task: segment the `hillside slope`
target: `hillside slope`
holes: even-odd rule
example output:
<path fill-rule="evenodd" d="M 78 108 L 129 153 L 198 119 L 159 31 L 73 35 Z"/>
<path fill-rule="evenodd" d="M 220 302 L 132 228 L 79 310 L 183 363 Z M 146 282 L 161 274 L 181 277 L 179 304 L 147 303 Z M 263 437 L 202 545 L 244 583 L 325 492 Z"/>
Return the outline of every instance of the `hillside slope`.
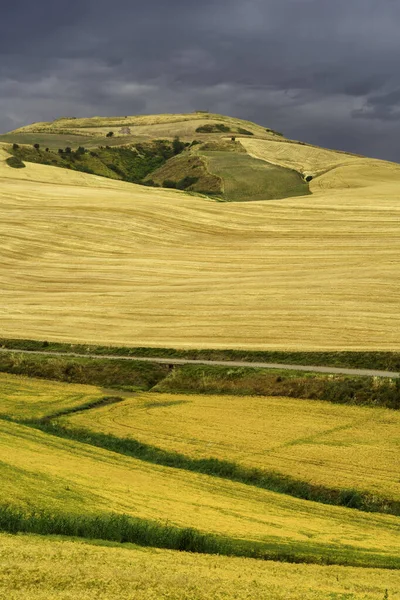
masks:
<path fill-rule="evenodd" d="M 328 349 L 400 350 L 400 165 L 324 150 L 282 140 L 274 141 L 250 136 L 236 137 L 248 152 L 259 159 L 315 176 L 310 185 L 312 195 L 266 202 L 219 203 L 179 191 L 139 186 L 87 174 L 30 163 L 23 169 L 12 169 L 5 163 L 7 152 L 1 150 L 0 171 L 1 298 L 0 309 L 3 336 L 146 346 L 268 348 L 323 350 Z"/>
<path fill-rule="evenodd" d="M 228 133 L 237 134 L 245 131 L 251 135 L 268 139 L 279 139 L 281 135 L 269 129 L 248 121 L 226 116 L 204 112 L 197 112 L 186 114 L 173 114 L 109 117 L 75 118 L 61 118 L 51 122 L 35 123 L 15 130 L 9 134 L 28 135 L 37 133 L 59 135 L 82 135 L 95 138 L 101 137 L 112 131 L 115 138 L 129 142 L 133 138 L 153 139 L 159 137 L 165 137 L 169 138 L 177 136 L 191 138 L 196 137 L 195 133 L 200 139 L 214 137 L 216 133 L 220 137 Z M 216 124 L 220 126 L 209 132 L 196 130 Z"/>
<path fill-rule="evenodd" d="M 167 115 L 115 118 L 59 119 L 51 123 L 37 123 L 0 136 L 0 142 L 10 142 L 8 150 L 20 160 L 61 167 L 135 183 L 188 190 L 214 196 L 226 201 L 266 200 L 309 194 L 309 187 L 302 175 L 294 170 L 255 159 L 248 155 L 241 143 L 235 140 L 238 135 L 261 140 L 280 140 L 285 138 L 271 130 L 248 122 L 225 116 L 200 113 L 182 115 Z"/>

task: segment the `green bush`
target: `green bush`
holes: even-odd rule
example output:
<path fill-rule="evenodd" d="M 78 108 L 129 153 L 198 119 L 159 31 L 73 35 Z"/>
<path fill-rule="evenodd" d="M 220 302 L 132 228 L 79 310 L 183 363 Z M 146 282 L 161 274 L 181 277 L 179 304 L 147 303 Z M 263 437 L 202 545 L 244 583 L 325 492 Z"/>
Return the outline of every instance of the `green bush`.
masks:
<path fill-rule="evenodd" d="M 175 181 L 167 179 L 163 181 L 162 187 L 167 188 L 175 189 L 177 187 L 177 183 Z"/>
<path fill-rule="evenodd" d="M 174 155 L 177 155 L 181 153 L 185 149 L 186 145 L 184 142 L 180 141 L 179 137 L 178 136 L 174 138 L 172 145 Z"/>
<path fill-rule="evenodd" d="M 7 164 L 7 165 L 13 168 L 20 169 L 18 168 L 23 168 L 26 166 L 23 161 L 19 158 L 15 156 L 13 156 L 5 160 Z"/>
<path fill-rule="evenodd" d="M 187 176 L 183 178 L 176 184 L 176 189 L 184 190 L 195 184 L 199 179 L 199 177 L 195 177 Z"/>
<path fill-rule="evenodd" d="M 200 126 L 196 129 L 196 132 L 201 133 L 219 133 L 223 132 L 224 133 L 229 132 L 232 130 L 227 125 L 220 123 L 216 123 L 214 124 L 208 124 Z"/>

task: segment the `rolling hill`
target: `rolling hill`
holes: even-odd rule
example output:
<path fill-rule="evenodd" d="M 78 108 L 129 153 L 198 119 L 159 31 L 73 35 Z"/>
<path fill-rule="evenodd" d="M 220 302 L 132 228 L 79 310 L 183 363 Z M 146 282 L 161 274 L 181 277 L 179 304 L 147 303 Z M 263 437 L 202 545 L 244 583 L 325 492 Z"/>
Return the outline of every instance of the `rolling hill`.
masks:
<path fill-rule="evenodd" d="M 291 141 L 259 126 L 222 116 L 199 114 L 107 119 L 67 119 L 29 126 L 8 134 L 9 140 L 23 140 L 25 136 L 54 135 L 58 144 L 69 135 L 85 135 L 95 144 L 116 144 L 115 152 L 128 151 L 129 137 L 117 132 L 125 124 L 149 145 L 162 134 L 170 145 L 178 134 L 186 145 L 198 140 L 158 168 L 153 185 L 174 177 L 177 184 L 192 170 L 199 182 L 221 182 L 219 196 L 196 195 L 195 183 L 184 191 L 122 182 L 114 170 L 113 178 L 26 161 L 25 168 L 11 168 L 7 163 L 12 147 L 4 142 L 0 147 L 1 320 L 3 336 L 119 345 L 189 347 L 314 350 L 398 350 L 400 346 L 400 261 L 400 165 L 323 149 Z M 211 124 L 221 124 L 231 130 L 201 133 L 195 130 Z M 224 201 L 225 188 L 240 200 L 254 193 L 254 202 Z M 298 196 L 299 188 L 292 189 L 296 176 L 306 195 Z M 104 132 L 115 128 L 115 138 L 104 138 Z M 284 187 L 291 188 L 294 197 L 285 197 Z M 241 168 L 247 160 L 250 171 Z M 239 134 L 239 128 L 253 134 Z"/>

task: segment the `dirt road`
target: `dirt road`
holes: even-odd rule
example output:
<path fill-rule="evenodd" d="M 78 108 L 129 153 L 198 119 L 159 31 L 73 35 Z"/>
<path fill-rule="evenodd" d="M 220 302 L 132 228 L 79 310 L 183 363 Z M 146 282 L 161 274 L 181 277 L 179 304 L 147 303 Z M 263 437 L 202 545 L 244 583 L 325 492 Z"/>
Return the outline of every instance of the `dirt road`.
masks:
<path fill-rule="evenodd" d="M 29 354 L 37 354 L 51 356 L 69 356 L 73 357 L 98 359 L 105 358 L 111 360 L 131 360 L 173 365 L 183 365 L 187 364 L 216 366 L 237 367 L 247 367 L 269 369 L 274 369 L 291 370 L 321 373 L 390 378 L 400 378 L 400 373 L 396 372 L 367 369 L 358 369 L 326 366 L 298 365 L 291 364 L 271 363 L 257 362 L 212 360 L 175 358 L 165 358 L 151 357 L 104 355 L 69 353 L 63 353 L 47 351 L 37 351 L 4 349 L 0 349 L 0 352 L 11 352 Z"/>

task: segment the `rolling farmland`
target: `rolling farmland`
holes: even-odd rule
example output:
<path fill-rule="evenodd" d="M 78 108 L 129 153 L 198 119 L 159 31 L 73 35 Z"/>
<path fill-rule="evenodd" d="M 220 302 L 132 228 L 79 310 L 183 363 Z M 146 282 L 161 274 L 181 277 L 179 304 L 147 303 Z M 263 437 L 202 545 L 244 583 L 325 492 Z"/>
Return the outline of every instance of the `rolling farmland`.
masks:
<path fill-rule="evenodd" d="M 331 435 L 350 435 L 332 443 L 347 446 L 356 459 L 349 464 L 354 478 L 357 466 L 357 448 L 373 432 L 370 444 L 390 469 L 391 428 L 398 422 L 396 411 L 335 405 L 295 399 L 216 396 L 181 396 L 142 392 L 108 407 L 96 408 L 102 388 L 0 374 L 0 439 L 2 495 L 0 507 L 0 531 L 40 533 L 42 537 L 1 535 L 0 563 L 6 576 L 0 577 L 0 590 L 14 598 L 29 598 L 34 564 L 38 598 L 45 597 L 51 587 L 56 592 L 50 597 L 63 598 L 64 582 L 68 582 L 68 591 L 89 599 L 100 590 L 106 600 L 118 591 L 121 598 L 138 585 L 145 597 L 149 587 L 164 595 L 173 587 L 176 599 L 185 595 L 190 584 L 194 599 L 212 598 L 217 585 L 222 597 L 231 598 L 234 585 L 238 598 L 252 597 L 256 586 L 278 598 L 326 598 L 345 589 L 352 591 L 352 598 L 378 598 L 382 590 L 390 589 L 391 597 L 396 598 L 397 570 L 379 571 L 400 566 L 398 517 L 311 502 L 268 490 L 180 468 L 167 467 L 92 445 L 90 431 L 111 433 L 122 442 L 131 431 L 138 439 L 199 457 L 205 453 L 230 459 L 247 466 L 271 466 L 284 471 L 287 465 L 283 450 L 305 444 L 306 454 L 295 459 L 302 477 L 308 459 L 313 463 L 311 442 L 319 440 L 320 460 L 326 480 L 341 486 L 340 477 L 333 479 L 334 468 L 343 472 L 345 454 L 323 454 L 324 443 L 332 447 Z M 360 481 L 385 489 L 385 481 L 377 464 L 365 464 Z M 202 557 L 165 550 L 139 548 L 126 543 L 131 542 L 153 547 L 186 549 L 207 554 Z M 54 534 L 101 540 L 92 545 L 54 538 Z M 77 567 L 81 560 L 86 566 L 97 561 L 95 581 Z M 256 561 L 253 557 L 301 563 L 325 563 L 332 566 Z M 65 437 L 58 425 L 78 430 L 74 440 Z M 169 574 L 153 580 L 158 568 L 167 569 Z M 179 410 L 179 436 L 172 424 L 177 422 L 175 411 Z M 214 553 L 253 558 L 228 558 Z M 207 586 L 201 582 L 211 568 L 213 576 L 208 573 Z M 298 416 L 288 424 L 287 413 Z M 9 572 L 8 565 L 16 562 L 16 568 Z M 279 447 L 277 452 L 268 454 L 268 449 Z M 115 577 L 110 579 L 110 560 Z M 147 575 L 137 577 L 144 567 Z M 67 411 L 77 414 L 56 416 Z M 116 575 L 125 568 L 124 578 Z M 368 428 L 375 417 L 376 426 Z M 356 570 L 340 565 L 358 566 Z"/>
<path fill-rule="evenodd" d="M 193 458 L 214 458 L 231 461 L 250 468 L 254 467 L 282 473 L 313 484 L 365 491 L 400 501 L 400 489 L 397 475 L 398 471 L 400 416 L 395 410 L 336 405 L 324 402 L 282 398 L 163 394 L 145 393 L 118 404 L 63 417 L 67 427 L 87 429 L 124 438 L 130 438 L 173 452 L 178 452 Z M 288 418 L 289 413 L 297 416 L 295 420 Z"/>
<path fill-rule="evenodd" d="M 399 304 L 400 206 L 398 193 L 400 166 L 278 141 L 240 139 L 250 152 L 271 162 L 271 152 L 276 150 L 276 162 L 285 163 L 278 150 L 282 147 L 298 158 L 289 165 L 306 170 L 332 169 L 311 182 L 312 195 L 266 202 L 222 203 L 176 191 L 144 187 L 37 164 L 28 164 L 25 169 L 12 169 L 5 163 L 6 151 L 2 151 L 0 200 L 2 253 L 0 258 L 1 296 L 0 312 L 4 336 L 120 345 L 190 347 L 314 350 L 399 350 Z"/>
<path fill-rule="evenodd" d="M 390 600 L 399 597 L 399 443 L 398 388 L 394 379 L 357 381 L 344 398 L 341 391 L 351 377 L 286 375 L 214 366 L 202 369 L 90 357 L 90 344 L 131 348 L 327 351 L 400 351 L 400 165 L 318 148 L 291 141 L 270 130 L 248 122 L 217 115 L 194 114 L 61 120 L 30 125 L 0 138 L 0 317 L 2 338 L 42 340 L 44 351 L 52 341 L 82 343 L 84 357 L 2 353 L 1 370 L 40 376 L 44 379 L 0 373 L 0 594 L 10 598 L 122 598 L 238 598 Z M 225 193 L 214 197 L 162 187 L 150 187 L 35 163 L 10 167 L 9 142 L 31 143 L 35 139 L 54 148 L 63 141 L 95 148 L 112 129 L 112 145 L 165 137 L 170 145 L 177 134 L 187 143 L 184 150 L 159 166 L 159 186 L 172 174 L 183 181 L 189 169 Z M 301 490 L 262 485 L 257 477 L 262 473 L 299 486 Z M 290 391 L 278 396 L 256 396 L 273 381 Z M 206 393 L 212 383 L 221 395 Z M 315 390 L 309 397 L 300 389 Z"/>

